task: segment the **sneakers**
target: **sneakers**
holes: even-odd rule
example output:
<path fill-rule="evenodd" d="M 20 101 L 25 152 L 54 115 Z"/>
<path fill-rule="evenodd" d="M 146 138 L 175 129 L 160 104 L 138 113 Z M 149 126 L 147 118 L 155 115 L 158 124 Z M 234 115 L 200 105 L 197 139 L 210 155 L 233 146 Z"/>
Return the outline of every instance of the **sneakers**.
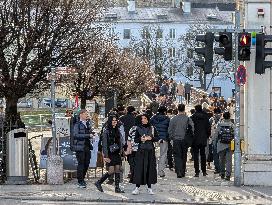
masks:
<path fill-rule="evenodd" d="M 151 188 L 148 188 L 147 190 L 148 194 L 153 195 L 154 195 L 154 193 Z"/>
<path fill-rule="evenodd" d="M 78 188 L 86 188 L 86 183 L 84 182 L 78 182 L 78 186 L 77 184 Z"/>
<path fill-rule="evenodd" d="M 139 193 L 139 188 L 137 186 L 132 192 L 133 195 L 138 195 Z"/>

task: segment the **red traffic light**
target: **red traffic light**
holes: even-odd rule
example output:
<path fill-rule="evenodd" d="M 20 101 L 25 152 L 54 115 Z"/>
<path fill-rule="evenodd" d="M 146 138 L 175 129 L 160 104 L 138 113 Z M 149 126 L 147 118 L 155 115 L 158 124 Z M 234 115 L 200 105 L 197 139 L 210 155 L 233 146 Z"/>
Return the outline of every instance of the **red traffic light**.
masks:
<path fill-rule="evenodd" d="M 250 34 L 242 34 L 239 39 L 239 42 L 241 46 L 250 46 L 251 42 L 251 38 Z"/>

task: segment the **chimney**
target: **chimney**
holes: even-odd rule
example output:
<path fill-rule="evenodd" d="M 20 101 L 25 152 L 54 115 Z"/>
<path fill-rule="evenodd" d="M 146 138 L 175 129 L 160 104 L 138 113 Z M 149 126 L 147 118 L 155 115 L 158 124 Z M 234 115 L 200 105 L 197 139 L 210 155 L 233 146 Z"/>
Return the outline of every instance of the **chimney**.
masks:
<path fill-rule="evenodd" d="M 181 4 L 181 0 L 172 0 L 172 7 L 175 8 L 180 8 Z"/>
<path fill-rule="evenodd" d="M 127 6 L 128 10 L 128 13 L 132 14 L 136 12 L 136 4 L 135 0 L 130 0 L 126 1 L 128 2 L 128 8 Z"/>
<path fill-rule="evenodd" d="M 191 2 L 185 1 L 182 2 L 182 7 L 183 13 L 188 14 L 192 13 L 191 12 Z"/>

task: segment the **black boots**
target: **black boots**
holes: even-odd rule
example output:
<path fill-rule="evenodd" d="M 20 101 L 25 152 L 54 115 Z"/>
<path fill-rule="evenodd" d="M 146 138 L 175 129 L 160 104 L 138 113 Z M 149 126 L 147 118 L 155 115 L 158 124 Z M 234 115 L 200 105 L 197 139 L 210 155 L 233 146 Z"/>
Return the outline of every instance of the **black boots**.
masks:
<path fill-rule="evenodd" d="M 108 173 L 104 174 L 95 184 L 95 185 L 100 192 L 104 192 L 102 186 L 101 186 L 104 181 L 110 176 Z"/>
<path fill-rule="evenodd" d="M 115 192 L 118 193 L 126 193 L 124 191 L 120 189 L 119 185 L 120 181 L 120 173 L 115 173 Z"/>

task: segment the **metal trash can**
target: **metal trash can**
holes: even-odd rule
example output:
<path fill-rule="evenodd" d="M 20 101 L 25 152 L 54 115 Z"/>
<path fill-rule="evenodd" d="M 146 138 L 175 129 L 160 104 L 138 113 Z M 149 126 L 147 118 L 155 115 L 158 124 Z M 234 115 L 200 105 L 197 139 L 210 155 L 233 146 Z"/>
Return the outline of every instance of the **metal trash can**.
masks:
<path fill-rule="evenodd" d="M 28 167 L 28 142 L 27 133 L 26 129 L 22 128 L 12 130 L 8 133 L 7 144 L 7 184 L 26 184 L 27 182 L 29 172 Z"/>

